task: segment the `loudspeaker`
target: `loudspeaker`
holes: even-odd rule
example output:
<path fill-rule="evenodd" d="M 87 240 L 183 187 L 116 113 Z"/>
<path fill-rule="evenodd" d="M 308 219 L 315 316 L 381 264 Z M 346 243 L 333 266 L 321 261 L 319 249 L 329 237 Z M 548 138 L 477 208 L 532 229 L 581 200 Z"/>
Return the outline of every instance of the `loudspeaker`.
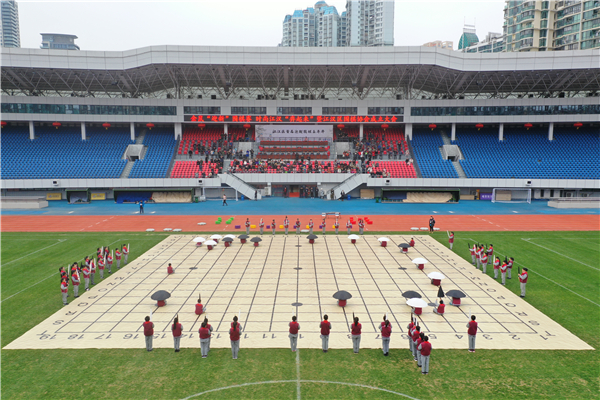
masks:
<path fill-rule="evenodd" d="M 203 180 L 198 180 L 198 184 L 201 185 L 203 184 Z"/>
<path fill-rule="evenodd" d="M 388 179 L 386 179 L 385 182 L 386 185 L 390 185 L 390 180 Z"/>
<path fill-rule="evenodd" d="M 54 181 L 52 182 L 53 186 L 59 186 L 59 181 Z"/>
<path fill-rule="evenodd" d="M 532 185 L 532 181 L 531 180 L 527 180 L 525 184 L 527 185 L 525 186 L 531 186 Z"/>

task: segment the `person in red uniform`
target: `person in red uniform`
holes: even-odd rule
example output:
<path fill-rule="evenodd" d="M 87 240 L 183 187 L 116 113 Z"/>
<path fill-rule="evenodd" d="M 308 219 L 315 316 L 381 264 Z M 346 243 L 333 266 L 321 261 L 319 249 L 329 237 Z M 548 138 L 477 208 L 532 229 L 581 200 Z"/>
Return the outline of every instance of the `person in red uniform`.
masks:
<path fill-rule="evenodd" d="M 411 242 L 410 240 L 409 245 L 410 247 L 414 247 L 415 243 L 414 238 L 411 238 Z"/>
<path fill-rule="evenodd" d="M 209 340 L 211 335 L 209 330 L 206 325 L 207 325 L 207 323 L 203 321 L 199 330 L 199 333 L 201 349 L 202 358 L 207 358 L 208 354 L 208 342 Z"/>
<path fill-rule="evenodd" d="M 352 227 L 352 222 L 348 219 L 346 226 L 348 235 L 352 234 L 351 233 Z"/>
<path fill-rule="evenodd" d="M 320 324 L 321 336 L 320 336 L 322 340 L 322 349 L 324 353 L 327 353 L 328 349 L 328 345 L 330 332 L 331 328 L 331 324 L 328 320 L 328 315 L 324 315 L 323 320 Z"/>
<path fill-rule="evenodd" d="M 297 321 L 297 317 L 293 315 L 292 320 L 289 324 L 289 334 L 291 350 L 292 352 L 296 352 L 297 348 L 298 330 L 299 332 L 300 327 L 299 323 Z"/>
<path fill-rule="evenodd" d="M 299 218 L 297 218 L 297 220 L 294 226 L 294 227 L 296 230 L 296 234 L 299 235 L 300 233 L 301 224 Z"/>
<path fill-rule="evenodd" d="M 205 312 L 207 311 L 201 303 L 201 298 L 199 298 L 197 303 L 195 307 L 195 313 L 196 315 L 200 315 Z"/>
<path fill-rule="evenodd" d="M 521 295 L 519 297 L 524 298 L 526 294 L 526 286 L 528 278 L 528 270 L 527 268 L 523 268 L 523 272 L 518 275 L 520 283 Z"/>
<path fill-rule="evenodd" d="M 130 251 L 129 246 L 123 244 L 122 251 L 124 263 L 124 265 L 127 265 L 128 261 L 128 255 Z"/>
<path fill-rule="evenodd" d="M 485 275 L 486 272 L 488 258 L 487 254 L 485 252 L 481 252 L 480 259 L 481 264 L 482 266 L 482 270 Z"/>
<path fill-rule="evenodd" d="M 494 279 L 497 279 L 498 277 L 498 273 L 500 269 L 500 259 L 496 257 L 493 263 L 494 275 Z"/>
<path fill-rule="evenodd" d="M 68 279 L 68 274 L 64 267 L 59 267 L 59 272 L 61 281 L 67 279 Z"/>
<path fill-rule="evenodd" d="M 211 335 L 209 338 L 208 345 L 208 351 L 210 351 L 211 343 L 213 328 L 211 324 L 209 322 L 207 316 L 206 318 L 205 316 L 204 321 L 206 324 L 207 330 L 208 328 Z"/>
<path fill-rule="evenodd" d="M 452 250 L 454 241 L 454 232 L 450 232 L 449 236 L 448 237 L 450 250 Z"/>
<path fill-rule="evenodd" d="M 412 355 L 413 353 L 413 342 L 412 337 L 415 326 L 414 322 L 412 320 L 412 314 L 411 316 L 411 320 L 407 327 L 408 332 L 408 336 L 409 348 Z"/>
<path fill-rule="evenodd" d="M 174 321 L 171 328 L 174 340 L 174 348 L 175 352 L 179 352 L 180 350 L 180 342 L 183 330 L 183 327 L 181 323 L 179 323 L 178 317 L 175 317 Z"/>
<path fill-rule="evenodd" d="M 61 282 L 61 287 L 60 285 L 61 290 L 63 305 L 68 305 L 67 299 L 68 293 L 68 280 L 66 279 L 62 279 Z"/>
<path fill-rule="evenodd" d="M 359 234 L 362 235 L 363 235 L 364 229 L 364 225 L 365 227 L 364 221 L 361 219 L 359 219 L 358 224 L 359 230 Z"/>
<path fill-rule="evenodd" d="M 247 220 L 245 222 L 246 234 L 249 235 L 250 231 L 250 222 L 248 217 Z"/>
<path fill-rule="evenodd" d="M 122 254 L 118 248 L 115 251 L 115 256 L 117 267 L 118 270 L 120 267 L 120 265 Z"/>
<path fill-rule="evenodd" d="M 325 218 L 323 218 L 321 228 L 322 226 L 322 234 L 325 235 L 326 233 L 326 222 Z"/>
<path fill-rule="evenodd" d="M 389 354 L 389 348 L 391 336 L 392 328 L 390 323 L 389 320 L 385 320 L 380 327 L 382 339 L 382 349 L 384 356 L 388 356 Z"/>
<path fill-rule="evenodd" d="M 425 336 L 424 332 L 420 332 L 419 336 L 417 339 L 416 343 L 415 343 L 417 355 L 417 363 L 419 368 L 423 367 L 422 366 L 421 354 L 420 345 L 423 341 L 423 339 Z"/>
<path fill-rule="evenodd" d="M 443 315 L 445 311 L 445 305 L 443 301 L 444 300 L 440 300 L 440 302 L 436 309 L 435 307 L 433 311 L 433 312 L 439 315 Z"/>
<path fill-rule="evenodd" d="M 154 331 L 154 325 L 151 320 L 150 322 L 150 318 L 151 317 L 147 316 L 145 317 L 145 321 L 143 324 L 144 333 L 146 346 L 147 351 L 151 351 L 153 350 L 152 346 Z"/>
<path fill-rule="evenodd" d="M 95 285 L 94 276 L 95 278 L 96 268 L 96 264 L 94 260 L 95 259 L 90 259 L 89 265 L 90 263 L 90 269 L 91 285 L 93 286 Z"/>
<path fill-rule="evenodd" d="M 90 270 L 88 266 L 84 264 L 81 270 L 82 272 L 85 284 L 85 291 L 89 291 L 90 275 Z"/>
<path fill-rule="evenodd" d="M 355 354 L 358 354 L 359 352 L 361 338 L 361 334 L 362 326 L 359 322 L 359 318 L 358 317 L 354 317 L 354 322 L 352 323 L 350 327 L 352 338 L 353 346 L 353 350 Z"/>
<path fill-rule="evenodd" d="M 98 260 L 98 267 L 100 278 L 103 279 L 104 274 L 105 264 L 104 257 L 100 257 Z"/>
<path fill-rule="evenodd" d="M 79 298 L 78 293 L 80 282 L 80 278 L 79 273 L 77 269 L 76 269 L 72 272 L 71 279 L 73 286 L 74 298 Z"/>
<path fill-rule="evenodd" d="M 337 217 L 334 223 L 334 227 L 336 235 L 337 234 L 339 233 L 339 220 Z"/>
<path fill-rule="evenodd" d="M 418 339 L 420 335 L 420 326 L 415 326 L 413 330 L 413 332 L 411 336 L 413 344 L 412 347 L 413 351 L 413 355 L 414 361 L 418 361 L 417 354 L 417 348 L 416 344 Z"/>
<path fill-rule="evenodd" d="M 314 224 L 312 219 L 310 219 L 309 222 L 308 227 L 309 225 L 309 234 L 313 234 L 313 232 Z"/>
<path fill-rule="evenodd" d="M 487 252 L 489 258 L 492 258 L 494 254 L 493 244 L 490 244 L 488 249 Z"/>
<path fill-rule="evenodd" d="M 505 285 L 506 283 L 506 279 L 507 267 L 507 263 L 505 262 L 504 261 L 500 267 L 500 269 L 502 285 Z"/>
<path fill-rule="evenodd" d="M 106 259 L 108 270 L 108 274 L 111 274 L 111 270 L 113 262 L 113 257 L 111 253 L 110 252 L 106 255 Z"/>
<path fill-rule="evenodd" d="M 471 254 L 472 260 L 472 264 L 475 265 L 476 265 L 476 246 L 474 243 L 473 247 L 470 247 L 469 250 Z"/>
<path fill-rule="evenodd" d="M 427 375 L 429 372 L 429 366 L 430 356 L 432 348 L 431 344 L 428 341 L 428 336 L 424 336 L 423 340 L 419 346 L 419 349 L 421 353 L 422 371 L 422 375 Z"/>
<path fill-rule="evenodd" d="M 234 320 L 231 325 L 229 332 L 231 346 L 233 359 L 237 359 L 239 351 L 239 345 L 241 330 L 240 326 L 237 321 L 237 317 L 234 317 Z"/>
<path fill-rule="evenodd" d="M 475 315 L 471 315 L 471 321 L 469 321 L 467 325 L 468 331 L 469 352 L 475 352 L 475 342 L 478 326 Z"/>
<path fill-rule="evenodd" d="M 272 234 L 275 235 L 276 231 L 276 224 L 274 219 L 273 218 L 271 225 L 272 230 Z"/>
<path fill-rule="evenodd" d="M 173 274 L 174 272 L 174 270 L 171 264 L 171 263 L 168 264 L 167 273 L 169 274 Z"/>
<path fill-rule="evenodd" d="M 511 275 L 512 269 L 514 262 L 514 258 L 512 257 L 508 260 L 507 267 L 507 273 L 508 279 L 511 279 Z"/>
<path fill-rule="evenodd" d="M 264 228 L 265 224 L 263 218 L 261 218 L 259 222 L 259 224 L 260 234 L 263 235 Z"/>
<path fill-rule="evenodd" d="M 289 224 L 289 220 L 287 216 L 286 216 L 284 220 L 283 226 L 284 225 L 285 232 L 286 236 L 288 234 Z"/>

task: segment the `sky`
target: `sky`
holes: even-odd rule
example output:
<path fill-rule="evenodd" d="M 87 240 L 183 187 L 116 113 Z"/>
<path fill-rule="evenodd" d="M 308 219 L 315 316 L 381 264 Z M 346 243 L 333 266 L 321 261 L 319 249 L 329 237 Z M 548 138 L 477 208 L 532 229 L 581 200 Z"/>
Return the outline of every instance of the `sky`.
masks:
<path fill-rule="evenodd" d="M 100 1 L 82 0 L 61 2 L 42 0 L 34 1 L 18 0 L 19 8 L 21 46 L 27 48 L 39 48 L 41 44 L 41 33 L 61 33 L 78 35 L 76 42 L 82 50 L 120 51 L 155 45 L 268 46 L 277 46 L 282 36 L 282 23 L 286 14 L 291 14 L 295 10 L 314 6 L 315 1 L 299 0 L 237 0 L 153 1 Z M 456 49 L 464 23 L 476 25 L 478 37 L 481 41 L 489 31 L 502 32 L 504 2 L 496 0 L 468 1 L 409 1 L 397 0 L 395 4 L 395 21 L 394 34 L 395 46 L 418 46 L 433 40 L 452 40 Z M 336 7 L 340 13 L 345 9 L 346 0 L 329 0 L 328 4 Z"/>

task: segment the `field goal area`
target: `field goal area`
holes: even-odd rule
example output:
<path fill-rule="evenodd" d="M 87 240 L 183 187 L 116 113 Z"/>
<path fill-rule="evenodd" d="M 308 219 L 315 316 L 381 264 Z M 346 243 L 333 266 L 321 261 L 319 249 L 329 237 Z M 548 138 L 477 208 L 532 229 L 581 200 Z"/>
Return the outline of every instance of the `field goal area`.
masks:
<path fill-rule="evenodd" d="M 492 203 L 516 203 L 531 203 L 531 188 L 512 188 L 514 189 L 506 188 L 494 188 L 492 194 Z"/>

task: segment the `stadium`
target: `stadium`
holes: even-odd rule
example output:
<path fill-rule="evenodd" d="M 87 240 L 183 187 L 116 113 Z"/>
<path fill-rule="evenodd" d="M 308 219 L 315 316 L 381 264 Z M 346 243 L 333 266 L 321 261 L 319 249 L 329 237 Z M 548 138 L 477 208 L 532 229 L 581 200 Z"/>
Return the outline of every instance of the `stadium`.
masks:
<path fill-rule="evenodd" d="M 598 377 L 600 145 L 600 50 L 478 54 L 422 47 L 325 48 L 155 46 L 120 52 L 2 49 L 1 84 L 2 140 L 2 391 L 5 398 L 398 398 L 598 398 Z M 99 257 L 101 248 L 129 251 L 129 259 L 75 298 L 69 271 L 67 305 L 61 303 L 61 268 Z M 414 320 L 429 336 L 433 347 L 429 375 L 422 374 L 409 351 L 407 324 Z M 472 246 L 494 246 L 493 260 L 515 259 L 513 279 L 501 284 L 490 259 L 487 273 L 472 264 Z M 205 315 L 214 326 L 210 356 L 202 358 L 198 333 Z M 243 327 L 239 360 L 230 356 L 229 326 L 235 315 Z M 471 315 L 478 316 L 477 353 L 468 352 L 466 325 Z M 393 324 L 389 355 L 382 355 L 379 325 L 383 317 Z M 363 337 L 359 355 L 350 351 L 353 316 L 361 318 Z M 319 325 L 326 313 L 332 324 L 329 352 L 322 351 Z M 301 327 L 297 352 L 291 352 L 287 325 L 295 315 Z M 144 317 L 150 315 L 154 326 L 152 354 L 144 349 Z M 181 351 L 173 352 L 172 325 L 176 316 L 183 326 Z M 406 305 L 407 291 L 415 291 L 426 301 L 424 310 Z M 150 298 L 157 289 L 171 293 L 165 305 Z M 352 292 L 346 306 L 331 296 L 341 290 Z M 442 298 L 449 304 L 443 317 L 431 311 Z M 516 275 L 529 270 L 526 296 Z M 459 290 L 466 296 L 455 305 L 449 289 Z M 201 296 L 206 311 L 200 316 L 193 311 Z M 440 288 L 429 275 L 436 271 L 444 276 Z M 237 239 L 248 231 L 254 243 Z"/>

